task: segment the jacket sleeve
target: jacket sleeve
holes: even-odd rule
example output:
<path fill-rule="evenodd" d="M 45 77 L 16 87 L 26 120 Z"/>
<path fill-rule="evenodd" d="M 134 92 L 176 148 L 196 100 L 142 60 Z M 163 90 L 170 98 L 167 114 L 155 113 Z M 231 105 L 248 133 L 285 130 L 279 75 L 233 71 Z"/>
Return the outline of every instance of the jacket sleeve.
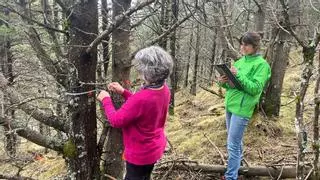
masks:
<path fill-rule="evenodd" d="M 230 89 L 231 88 L 229 84 L 228 83 L 224 83 L 216 82 L 217 85 L 221 87 L 226 89 Z"/>
<path fill-rule="evenodd" d="M 236 76 L 241 83 L 244 89 L 244 93 L 245 92 L 250 95 L 254 96 L 260 94 L 263 90 L 265 84 L 270 77 L 271 76 L 271 72 L 270 67 L 268 63 L 262 63 L 253 71 L 255 71 L 251 77 L 247 77 L 246 75 L 241 73 L 241 71 L 238 72 Z"/>
<path fill-rule="evenodd" d="M 128 91 L 130 90 L 125 89 L 123 93 L 122 94 L 122 95 L 124 98 L 126 100 L 133 95 L 132 92 Z"/>
<path fill-rule="evenodd" d="M 139 118 L 141 114 L 141 103 L 137 98 L 133 98 L 133 97 L 129 99 L 117 110 L 115 108 L 110 97 L 107 97 L 102 100 L 102 103 L 106 117 L 110 123 L 112 127 L 118 128 L 122 128 L 133 122 Z"/>

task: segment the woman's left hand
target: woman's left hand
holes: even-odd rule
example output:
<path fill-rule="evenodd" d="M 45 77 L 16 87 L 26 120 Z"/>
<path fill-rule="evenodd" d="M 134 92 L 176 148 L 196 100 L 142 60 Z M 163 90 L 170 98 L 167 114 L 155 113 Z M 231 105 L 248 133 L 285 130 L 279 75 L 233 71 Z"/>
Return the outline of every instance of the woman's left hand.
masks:
<path fill-rule="evenodd" d="M 237 75 L 237 70 L 233 65 L 230 70 L 234 75 Z"/>
<path fill-rule="evenodd" d="M 110 97 L 110 95 L 107 91 L 103 90 L 101 90 L 101 91 L 97 97 L 97 98 L 101 103 L 102 101 L 105 97 Z"/>

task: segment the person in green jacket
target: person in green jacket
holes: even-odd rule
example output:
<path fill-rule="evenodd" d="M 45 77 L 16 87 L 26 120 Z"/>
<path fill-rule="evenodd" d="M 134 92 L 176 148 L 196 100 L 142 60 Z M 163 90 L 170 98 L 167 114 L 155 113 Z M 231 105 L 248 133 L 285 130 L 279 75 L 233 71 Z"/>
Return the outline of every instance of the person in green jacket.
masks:
<path fill-rule="evenodd" d="M 260 44 L 260 34 L 253 32 L 246 32 L 241 39 L 241 52 L 243 56 L 235 62 L 233 67 L 231 67 L 231 71 L 240 82 L 242 86 L 242 90 L 236 89 L 230 82 L 226 76 L 220 76 L 218 79 L 218 85 L 226 89 L 225 103 L 226 109 L 227 142 L 228 160 L 227 170 L 225 174 L 224 178 L 228 180 L 236 180 L 238 176 L 238 171 L 240 167 L 240 163 L 242 158 L 242 143 L 243 135 L 249 120 L 252 117 L 255 107 L 259 101 L 265 85 L 271 75 L 271 70 L 269 65 L 263 57 L 258 52 Z"/>

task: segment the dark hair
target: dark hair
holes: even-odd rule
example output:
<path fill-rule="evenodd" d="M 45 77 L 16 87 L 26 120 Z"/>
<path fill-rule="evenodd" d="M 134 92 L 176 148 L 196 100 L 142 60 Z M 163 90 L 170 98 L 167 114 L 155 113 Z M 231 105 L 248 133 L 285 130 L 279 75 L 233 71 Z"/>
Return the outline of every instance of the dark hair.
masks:
<path fill-rule="evenodd" d="M 258 50 L 260 46 L 260 43 L 261 37 L 258 33 L 254 32 L 246 32 L 240 39 L 240 44 L 247 44 L 252 45 L 255 50 Z"/>

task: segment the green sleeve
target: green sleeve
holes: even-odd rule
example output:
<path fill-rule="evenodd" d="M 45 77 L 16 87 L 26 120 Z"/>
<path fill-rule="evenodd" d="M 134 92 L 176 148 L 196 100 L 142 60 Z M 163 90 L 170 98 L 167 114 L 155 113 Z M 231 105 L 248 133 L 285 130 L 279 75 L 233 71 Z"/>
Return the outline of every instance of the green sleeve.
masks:
<path fill-rule="evenodd" d="M 266 82 L 270 77 L 271 76 L 271 72 L 269 64 L 265 63 L 261 63 L 254 71 L 255 71 L 252 76 L 253 77 L 248 77 L 245 75 L 241 73 L 241 71 L 238 72 L 237 75 L 238 80 L 240 81 L 243 87 L 244 91 L 245 92 L 253 96 L 260 94 L 263 90 L 264 86 Z"/>
<path fill-rule="evenodd" d="M 229 84 L 227 83 L 221 83 L 217 82 L 217 85 L 221 87 L 226 89 L 230 89 L 231 88 Z"/>

